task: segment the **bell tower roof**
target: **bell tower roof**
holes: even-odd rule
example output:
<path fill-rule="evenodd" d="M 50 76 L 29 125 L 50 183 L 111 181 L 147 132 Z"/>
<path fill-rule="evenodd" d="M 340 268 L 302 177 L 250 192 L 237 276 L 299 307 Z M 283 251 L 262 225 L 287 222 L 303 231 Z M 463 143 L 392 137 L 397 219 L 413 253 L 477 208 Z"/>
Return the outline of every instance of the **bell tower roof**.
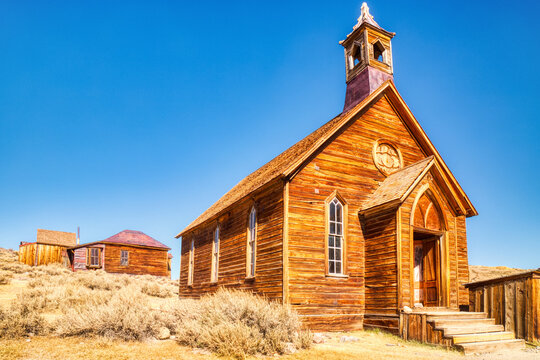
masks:
<path fill-rule="evenodd" d="M 361 13 L 356 24 L 351 33 L 347 35 L 346 39 L 340 42 L 345 51 L 346 75 L 347 88 L 344 111 L 348 110 L 361 101 L 380 86 L 384 82 L 393 78 L 393 66 L 391 41 L 395 34 L 384 29 L 376 22 L 370 13 L 368 5 L 364 2 L 361 7 Z"/>
<path fill-rule="evenodd" d="M 353 30 L 357 28 L 363 23 L 367 23 L 371 25 L 379 28 L 382 29 L 375 21 L 373 17 L 369 12 L 369 8 L 366 2 L 363 2 L 363 3 L 361 7 L 361 14 L 358 19 L 358 23 L 353 27 Z"/>

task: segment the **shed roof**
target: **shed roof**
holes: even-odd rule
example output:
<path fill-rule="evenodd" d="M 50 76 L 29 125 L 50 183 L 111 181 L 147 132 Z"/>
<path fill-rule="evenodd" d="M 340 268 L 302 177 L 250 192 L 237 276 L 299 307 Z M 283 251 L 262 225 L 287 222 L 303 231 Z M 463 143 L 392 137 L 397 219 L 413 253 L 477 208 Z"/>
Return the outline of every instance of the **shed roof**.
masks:
<path fill-rule="evenodd" d="M 58 231 L 41 229 L 37 229 L 37 236 L 36 241 L 37 243 L 64 246 L 71 246 L 76 245 L 76 233 Z"/>
<path fill-rule="evenodd" d="M 140 231 L 130 230 L 124 230 L 102 241 L 104 242 L 124 244 L 154 247 L 169 248 L 169 247 L 149 236 Z"/>
<path fill-rule="evenodd" d="M 473 216 L 478 214 L 471 202 L 427 136 L 398 92 L 392 80 L 388 80 L 353 108 L 337 116 L 282 153 L 242 180 L 178 234 L 175 236 L 178 238 L 188 231 L 213 218 L 241 199 L 280 177 L 291 177 L 302 167 L 317 150 L 326 144 L 328 140 L 350 121 L 354 121 L 357 115 L 362 113 L 383 96 L 387 97 L 395 110 L 427 156 L 433 155 L 440 167 L 441 176 L 458 198 L 457 202 L 461 212 L 468 216 Z"/>

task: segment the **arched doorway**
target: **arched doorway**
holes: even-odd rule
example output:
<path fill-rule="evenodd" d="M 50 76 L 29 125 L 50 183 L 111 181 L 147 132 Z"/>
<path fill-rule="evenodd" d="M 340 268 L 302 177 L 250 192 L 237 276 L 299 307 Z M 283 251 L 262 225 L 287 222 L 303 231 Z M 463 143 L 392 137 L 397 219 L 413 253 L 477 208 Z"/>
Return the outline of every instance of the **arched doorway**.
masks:
<path fill-rule="evenodd" d="M 430 190 L 425 190 L 417 200 L 414 208 L 412 220 L 413 248 L 412 256 L 413 266 L 414 292 L 414 306 L 435 307 L 443 305 L 443 292 L 441 287 L 442 257 L 443 256 L 441 243 L 444 233 L 444 222 L 440 208 Z"/>

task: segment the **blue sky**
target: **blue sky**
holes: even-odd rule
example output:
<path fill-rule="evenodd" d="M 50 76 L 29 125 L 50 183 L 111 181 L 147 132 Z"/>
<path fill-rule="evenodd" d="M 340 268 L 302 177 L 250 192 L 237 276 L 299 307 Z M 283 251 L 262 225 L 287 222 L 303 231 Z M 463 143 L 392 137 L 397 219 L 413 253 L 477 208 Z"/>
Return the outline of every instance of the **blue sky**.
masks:
<path fill-rule="evenodd" d="M 178 277 L 179 243 L 173 236 L 242 178 L 339 113 L 344 103 L 345 81 L 343 51 L 338 42 L 350 32 L 360 12 L 361 1 L 253 1 L 51 2 L 0 1 L 0 247 L 17 248 L 20 241 L 34 241 L 37 227 L 73 232 L 80 225 L 82 242 L 100 240 L 126 229 L 140 230 L 173 248 L 174 277 Z M 393 41 L 395 85 L 481 214 L 468 220 L 469 262 L 475 264 L 535 268 L 540 266 L 539 168 L 537 163 L 540 152 L 538 43 L 540 2 L 476 1 L 370 1 L 369 6 L 380 26 L 397 33 Z"/>

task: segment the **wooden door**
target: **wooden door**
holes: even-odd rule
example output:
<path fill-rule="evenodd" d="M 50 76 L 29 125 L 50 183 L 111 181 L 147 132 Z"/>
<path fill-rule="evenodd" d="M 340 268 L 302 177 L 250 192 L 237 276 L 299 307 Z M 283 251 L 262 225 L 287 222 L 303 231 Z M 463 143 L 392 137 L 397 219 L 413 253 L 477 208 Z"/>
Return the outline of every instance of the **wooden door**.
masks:
<path fill-rule="evenodd" d="M 425 307 L 438 306 L 438 288 L 437 284 L 438 262 L 437 243 L 436 239 L 415 240 L 414 242 L 414 304 L 421 304 Z"/>
<path fill-rule="evenodd" d="M 437 246 L 436 248 L 437 241 L 433 240 L 428 241 L 423 241 L 423 265 L 424 274 L 423 278 L 424 300 L 424 306 L 438 306 L 437 275 Z"/>

